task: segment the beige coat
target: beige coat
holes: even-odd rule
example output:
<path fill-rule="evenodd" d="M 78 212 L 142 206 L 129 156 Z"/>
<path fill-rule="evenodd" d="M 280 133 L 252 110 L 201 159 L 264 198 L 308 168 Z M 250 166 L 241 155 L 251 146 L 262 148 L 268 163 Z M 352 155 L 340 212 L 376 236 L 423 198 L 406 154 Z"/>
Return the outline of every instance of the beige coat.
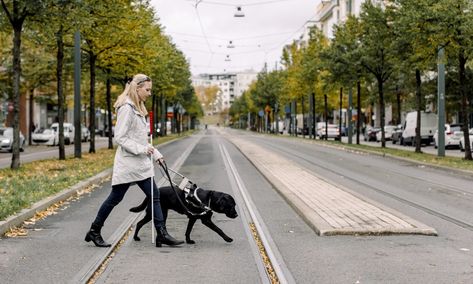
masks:
<path fill-rule="evenodd" d="M 143 180 L 154 176 L 153 166 L 151 157 L 146 153 L 149 145 L 148 140 L 146 119 L 137 111 L 132 102 L 128 99 L 127 103 L 120 107 L 117 112 L 117 121 L 114 133 L 115 140 L 118 145 L 114 162 L 112 180 L 112 185 L 127 183 Z M 153 160 L 156 161 L 163 156 L 156 148 L 153 155 Z"/>

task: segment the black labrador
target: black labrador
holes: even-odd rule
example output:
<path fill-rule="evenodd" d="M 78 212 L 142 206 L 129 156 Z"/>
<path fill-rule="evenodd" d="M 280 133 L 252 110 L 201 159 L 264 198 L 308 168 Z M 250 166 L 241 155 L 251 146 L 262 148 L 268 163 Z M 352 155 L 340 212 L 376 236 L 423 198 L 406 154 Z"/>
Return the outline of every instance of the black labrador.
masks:
<path fill-rule="evenodd" d="M 195 196 L 191 199 L 187 198 L 191 202 L 186 202 L 186 196 L 184 191 L 176 187 L 165 186 L 159 188 L 160 192 L 160 201 L 165 224 L 169 209 L 173 210 L 180 214 L 187 215 L 189 219 L 185 235 L 187 244 L 196 244 L 190 237 L 191 232 L 196 221 L 200 219 L 203 224 L 217 233 L 227 242 L 231 242 L 234 240 L 229 237 L 218 227 L 213 223 L 211 219 L 213 212 L 221 213 L 232 219 L 239 217 L 235 208 L 236 204 L 234 199 L 231 195 L 217 191 L 206 190 L 199 188 L 195 191 Z M 144 218 L 137 223 L 134 235 L 134 241 L 140 241 L 138 234 L 143 225 L 151 221 L 151 210 L 147 210 Z M 131 212 L 140 212 L 147 208 L 148 200 L 147 196 L 144 201 L 139 205 L 130 209 Z M 194 202 L 197 200 L 202 203 Z"/>

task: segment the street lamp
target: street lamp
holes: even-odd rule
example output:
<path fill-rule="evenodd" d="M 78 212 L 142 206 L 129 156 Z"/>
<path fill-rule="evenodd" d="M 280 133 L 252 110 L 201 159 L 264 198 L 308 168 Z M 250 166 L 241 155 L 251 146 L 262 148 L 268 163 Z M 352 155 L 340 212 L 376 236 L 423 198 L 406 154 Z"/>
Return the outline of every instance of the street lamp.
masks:
<path fill-rule="evenodd" d="M 236 8 L 237 10 L 234 15 L 234 17 L 245 17 L 245 15 L 242 10 L 241 6 L 237 6 Z"/>

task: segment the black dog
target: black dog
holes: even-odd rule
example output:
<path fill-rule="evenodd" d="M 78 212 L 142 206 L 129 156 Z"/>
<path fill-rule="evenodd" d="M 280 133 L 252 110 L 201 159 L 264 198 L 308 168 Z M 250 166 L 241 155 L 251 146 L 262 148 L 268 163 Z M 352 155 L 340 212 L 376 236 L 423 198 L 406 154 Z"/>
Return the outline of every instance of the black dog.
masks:
<path fill-rule="evenodd" d="M 194 187 L 195 193 L 198 198 L 189 200 L 192 202 L 186 202 L 185 192 L 177 187 L 166 186 L 159 188 L 160 192 L 160 201 L 165 224 L 169 208 L 181 214 L 187 215 L 189 219 L 185 235 L 187 244 L 196 244 L 189 236 L 197 219 L 200 219 L 202 223 L 217 233 L 227 242 L 231 242 L 234 240 L 229 237 L 218 227 L 213 223 L 211 219 L 213 212 L 222 213 L 228 217 L 233 219 L 239 216 L 235 209 L 236 204 L 232 196 L 222 192 L 206 190 L 200 188 Z M 151 220 L 151 210 L 147 209 L 145 217 L 137 223 L 134 235 L 134 241 L 140 241 L 138 233 L 142 226 Z M 138 206 L 130 209 L 131 212 L 140 212 L 147 208 L 148 200 L 147 196 L 144 201 Z M 200 204 L 191 201 L 200 200 Z"/>

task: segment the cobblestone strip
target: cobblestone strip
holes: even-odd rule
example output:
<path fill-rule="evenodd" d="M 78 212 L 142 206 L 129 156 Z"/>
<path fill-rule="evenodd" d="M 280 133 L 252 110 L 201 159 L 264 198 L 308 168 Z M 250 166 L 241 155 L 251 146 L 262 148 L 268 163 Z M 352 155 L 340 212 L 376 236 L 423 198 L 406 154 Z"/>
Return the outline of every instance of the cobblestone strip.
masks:
<path fill-rule="evenodd" d="M 319 235 L 350 234 L 415 234 L 436 235 L 436 230 L 409 217 L 366 198 L 361 198 L 353 194 L 349 190 L 329 182 L 288 160 L 245 140 L 233 137 L 226 137 L 231 141 L 243 152 L 246 156 L 273 184 L 291 204 L 310 224 Z"/>

